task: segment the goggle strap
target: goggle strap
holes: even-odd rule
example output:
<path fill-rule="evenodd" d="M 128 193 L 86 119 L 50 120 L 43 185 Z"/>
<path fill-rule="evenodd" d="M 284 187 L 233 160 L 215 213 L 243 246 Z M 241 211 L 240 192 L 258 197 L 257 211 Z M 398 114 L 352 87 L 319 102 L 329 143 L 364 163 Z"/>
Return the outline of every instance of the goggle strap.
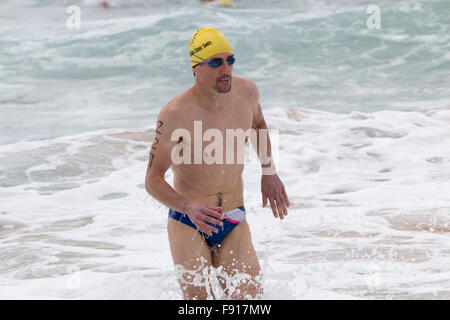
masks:
<path fill-rule="evenodd" d="M 195 61 L 191 60 L 191 62 L 195 63 L 199 63 L 197 64 L 204 62 L 203 63 L 207 60 L 200 57 L 195 54 L 193 54 L 193 56 L 201 60 L 200 63 L 199 61 Z"/>

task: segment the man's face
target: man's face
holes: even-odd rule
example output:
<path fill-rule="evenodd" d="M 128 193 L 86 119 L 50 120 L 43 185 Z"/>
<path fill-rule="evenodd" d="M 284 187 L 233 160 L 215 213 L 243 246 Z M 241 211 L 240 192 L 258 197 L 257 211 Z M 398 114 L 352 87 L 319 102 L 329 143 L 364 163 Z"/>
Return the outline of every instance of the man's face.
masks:
<path fill-rule="evenodd" d="M 233 65 L 229 65 L 226 60 L 226 59 L 234 54 L 227 53 L 221 53 L 215 55 L 208 58 L 205 62 L 209 62 L 210 61 L 217 58 L 223 60 L 223 64 L 216 68 L 211 67 L 207 63 L 198 65 L 194 68 L 199 84 L 212 87 L 217 93 L 226 93 L 231 90 L 232 74 Z"/>

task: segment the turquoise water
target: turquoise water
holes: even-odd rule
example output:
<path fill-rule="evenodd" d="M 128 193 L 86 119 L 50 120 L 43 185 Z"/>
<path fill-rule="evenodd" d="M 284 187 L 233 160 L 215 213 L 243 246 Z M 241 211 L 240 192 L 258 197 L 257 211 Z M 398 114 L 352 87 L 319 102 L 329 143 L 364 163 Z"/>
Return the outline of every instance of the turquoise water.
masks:
<path fill-rule="evenodd" d="M 197 28 L 204 26 L 218 27 L 231 40 L 237 60 L 233 73 L 251 78 L 258 85 L 265 121 L 280 134 L 270 134 L 279 176 L 284 183 L 291 205 L 288 218 L 283 223 L 274 219 L 270 208 L 262 208 L 260 167 L 247 163 L 243 173 L 245 205 L 253 242 L 264 273 L 265 299 L 450 299 L 450 261 L 450 198 L 450 125 L 450 1 L 377 1 L 381 16 L 381 29 L 368 29 L 366 10 L 372 1 L 328 0 L 268 1 L 234 0 L 233 8 L 221 8 L 214 4 L 201 4 L 198 0 L 178 1 L 109 0 L 109 8 L 102 8 L 97 1 L 0 0 L 0 289 L 0 298 L 61 299 L 182 299 L 167 239 L 167 208 L 148 195 L 144 183 L 156 115 L 168 100 L 193 84 L 187 49 L 188 39 Z M 66 8 L 73 3 L 81 8 L 81 29 L 68 30 Z M 174 175 L 170 169 L 165 177 L 170 184 Z"/>
<path fill-rule="evenodd" d="M 414 1 L 378 1 L 381 12 L 381 29 L 368 29 L 366 22 L 369 16 L 366 10 L 371 1 L 284 1 L 280 4 L 269 1 L 235 1 L 233 8 L 221 8 L 214 4 L 202 4 L 197 1 L 110 1 L 110 8 L 102 8 L 97 1 L 20 1 L 2 0 L 0 14 L 0 107 L 2 118 L 0 125 L 0 144 L 55 137 L 109 128 L 138 128 L 153 126 L 156 113 L 170 98 L 194 83 L 187 58 L 187 42 L 193 31 L 202 26 L 218 27 L 229 38 L 237 58 L 234 73 L 254 80 L 260 88 L 262 109 L 298 107 L 346 113 L 356 110 L 365 112 L 443 107 L 450 106 L 450 0 Z M 65 10 L 72 3 L 81 8 L 81 29 L 69 30 L 65 24 L 69 16 Z"/>

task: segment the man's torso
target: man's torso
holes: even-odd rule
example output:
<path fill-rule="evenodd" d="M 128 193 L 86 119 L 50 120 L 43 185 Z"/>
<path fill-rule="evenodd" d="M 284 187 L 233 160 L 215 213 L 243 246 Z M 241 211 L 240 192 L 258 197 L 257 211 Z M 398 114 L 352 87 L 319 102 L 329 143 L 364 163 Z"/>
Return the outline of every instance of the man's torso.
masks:
<path fill-rule="evenodd" d="M 178 143 L 186 150 L 190 150 L 191 159 L 188 163 L 172 164 L 171 167 L 174 173 L 174 189 L 181 194 L 192 199 L 196 199 L 215 206 L 222 206 L 224 211 L 230 210 L 239 206 L 243 205 L 243 189 L 242 172 L 244 168 L 244 164 L 237 156 L 239 145 L 243 149 L 236 138 L 231 145 L 231 140 L 227 138 L 227 128 L 230 133 L 240 129 L 244 132 L 251 128 L 253 119 L 253 112 L 257 101 L 253 101 L 251 93 L 246 92 L 245 79 L 233 76 L 233 88 L 226 98 L 227 102 L 221 111 L 217 112 L 207 108 L 198 106 L 194 101 L 190 89 L 177 96 L 175 105 L 181 115 L 177 120 L 177 128 L 185 129 L 190 132 L 191 141 L 184 139 Z M 216 158 L 217 162 L 210 164 L 205 163 L 206 159 L 217 156 L 217 147 L 214 153 L 211 143 L 216 141 L 214 136 L 210 141 L 203 141 L 204 133 L 210 129 L 216 129 L 221 132 L 223 151 L 222 157 Z M 195 164 L 195 155 L 194 144 L 197 143 L 196 149 L 201 141 L 201 164 Z M 194 121 L 202 121 L 197 123 L 194 131 Z M 199 134 L 196 138 L 195 133 L 201 133 Z M 216 143 L 215 147 L 221 145 Z"/>

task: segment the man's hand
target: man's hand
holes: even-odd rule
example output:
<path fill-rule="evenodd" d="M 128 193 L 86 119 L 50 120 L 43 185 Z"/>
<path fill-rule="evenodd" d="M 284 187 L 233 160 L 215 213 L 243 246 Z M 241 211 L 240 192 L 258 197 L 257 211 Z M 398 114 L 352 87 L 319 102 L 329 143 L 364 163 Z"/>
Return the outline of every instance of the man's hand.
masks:
<path fill-rule="evenodd" d="M 223 215 L 218 211 L 221 211 L 221 207 L 214 207 L 199 201 L 193 201 L 188 204 L 186 212 L 191 220 L 197 228 L 198 230 L 211 236 L 213 232 L 218 233 L 219 231 L 218 229 L 206 223 L 207 222 L 211 223 L 215 225 L 223 226 Z"/>
<path fill-rule="evenodd" d="M 268 198 L 275 218 L 279 217 L 280 219 L 284 219 L 285 216 L 287 216 L 287 207 L 291 207 L 283 184 L 276 173 L 272 175 L 263 175 L 261 181 L 261 189 L 262 195 L 263 207 L 266 207 Z"/>

